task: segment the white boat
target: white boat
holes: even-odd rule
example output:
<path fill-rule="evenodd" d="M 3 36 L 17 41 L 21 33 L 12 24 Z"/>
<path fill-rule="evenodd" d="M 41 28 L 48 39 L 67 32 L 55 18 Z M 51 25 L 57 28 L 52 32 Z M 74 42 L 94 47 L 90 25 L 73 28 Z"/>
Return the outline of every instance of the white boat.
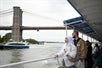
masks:
<path fill-rule="evenodd" d="M 28 45 L 28 43 L 24 42 L 9 42 L 4 45 Z"/>
<path fill-rule="evenodd" d="M 20 49 L 29 48 L 29 47 L 28 43 L 24 42 L 8 42 L 2 47 L 5 49 Z"/>

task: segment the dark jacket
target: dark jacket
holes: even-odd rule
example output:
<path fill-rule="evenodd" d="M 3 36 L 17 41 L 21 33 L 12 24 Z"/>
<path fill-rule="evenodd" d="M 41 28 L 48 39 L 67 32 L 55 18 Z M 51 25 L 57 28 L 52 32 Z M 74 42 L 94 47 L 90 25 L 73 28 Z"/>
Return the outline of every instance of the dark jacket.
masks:
<path fill-rule="evenodd" d="M 102 68 L 102 51 L 101 54 L 97 57 L 96 61 L 96 65 L 98 68 Z"/>

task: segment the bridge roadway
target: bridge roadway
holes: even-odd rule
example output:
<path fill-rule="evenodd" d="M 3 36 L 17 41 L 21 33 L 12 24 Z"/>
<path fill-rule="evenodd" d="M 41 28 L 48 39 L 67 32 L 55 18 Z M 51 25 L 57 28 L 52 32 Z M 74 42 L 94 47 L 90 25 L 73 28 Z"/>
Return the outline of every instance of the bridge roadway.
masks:
<path fill-rule="evenodd" d="M 37 26 L 33 27 L 25 26 L 21 26 L 20 29 L 23 30 L 64 30 L 65 28 L 64 26 Z M 13 27 L 11 26 L 0 26 L 0 30 L 12 30 Z M 66 27 L 69 29 L 72 29 L 70 27 Z"/>

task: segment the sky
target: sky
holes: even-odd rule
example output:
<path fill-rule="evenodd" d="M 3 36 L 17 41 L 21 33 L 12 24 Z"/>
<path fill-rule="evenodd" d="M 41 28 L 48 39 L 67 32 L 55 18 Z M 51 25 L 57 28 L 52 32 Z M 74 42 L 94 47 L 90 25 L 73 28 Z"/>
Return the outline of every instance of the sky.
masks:
<path fill-rule="evenodd" d="M 23 26 L 64 26 L 63 21 L 69 19 L 74 18 L 80 16 L 73 7 L 69 4 L 67 0 L 0 0 L 0 13 L 9 11 L 13 11 L 13 6 L 18 6 L 22 9 L 23 13 Z M 23 33 L 23 37 L 24 39 L 28 38 L 32 38 L 37 40 L 40 41 L 64 41 L 65 36 L 66 34 L 65 35 L 65 30 L 41 30 L 37 32 L 38 31 L 32 30 L 24 30 Z M 13 18 L 13 13 L 10 13 L 6 14 L 0 15 L 0 26 L 12 26 Z M 0 34 L 1 36 L 6 35 L 4 34 L 12 31 L 10 31 L 0 30 Z M 72 31 L 73 30 L 68 30 L 68 35 L 71 35 Z"/>

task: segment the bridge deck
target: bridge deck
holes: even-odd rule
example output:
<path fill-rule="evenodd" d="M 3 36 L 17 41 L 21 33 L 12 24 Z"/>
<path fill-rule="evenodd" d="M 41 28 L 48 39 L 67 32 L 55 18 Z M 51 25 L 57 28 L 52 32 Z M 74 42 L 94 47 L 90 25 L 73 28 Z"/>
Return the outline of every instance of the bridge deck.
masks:
<path fill-rule="evenodd" d="M 66 28 L 63 26 L 42 26 L 36 27 L 38 26 L 33 27 L 25 26 L 21 26 L 21 30 L 64 30 Z M 11 26 L 0 26 L 0 30 L 10 30 L 14 27 Z M 68 29 L 71 29 L 69 26 Z"/>

